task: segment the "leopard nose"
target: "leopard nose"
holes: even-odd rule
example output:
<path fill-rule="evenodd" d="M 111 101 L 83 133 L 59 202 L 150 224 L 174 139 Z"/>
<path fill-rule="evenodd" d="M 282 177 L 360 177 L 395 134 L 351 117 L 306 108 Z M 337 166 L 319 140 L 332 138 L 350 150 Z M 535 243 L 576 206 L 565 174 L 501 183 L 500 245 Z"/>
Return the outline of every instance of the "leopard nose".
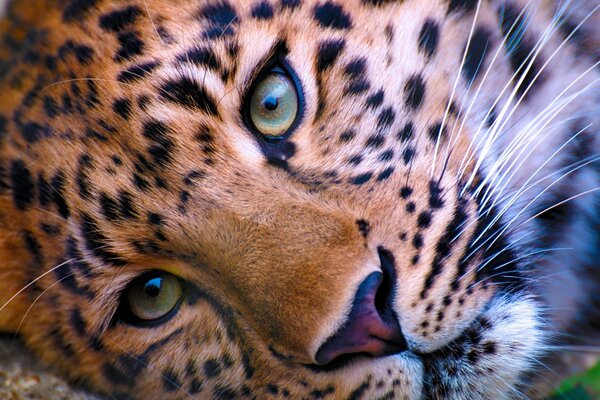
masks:
<path fill-rule="evenodd" d="M 401 352 L 407 349 L 407 344 L 395 315 L 391 307 L 394 284 L 391 280 L 391 276 L 395 276 L 386 267 L 383 262 L 383 272 L 373 272 L 360 284 L 354 298 L 349 316 L 342 327 L 326 340 L 316 353 L 315 360 L 318 365 L 323 366 L 336 362 L 349 356 L 360 355 L 366 355 L 374 357 L 381 357 Z"/>

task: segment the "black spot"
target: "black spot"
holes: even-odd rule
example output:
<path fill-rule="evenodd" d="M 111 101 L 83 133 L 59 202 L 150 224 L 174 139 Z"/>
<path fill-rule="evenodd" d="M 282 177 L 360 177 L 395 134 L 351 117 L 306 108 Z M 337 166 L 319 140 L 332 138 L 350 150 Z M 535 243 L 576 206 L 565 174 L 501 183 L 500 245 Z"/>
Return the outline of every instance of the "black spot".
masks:
<path fill-rule="evenodd" d="M 140 38 L 137 33 L 133 32 L 123 32 L 118 35 L 118 39 L 120 46 L 115 57 L 116 61 L 128 60 L 134 57 L 143 53 L 144 49 L 144 42 Z"/>
<path fill-rule="evenodd" d="M 22 238 L 24 242 L 25 246 L 27 250 L 31 255 L 33 264 L 35 268 L 39 268 L 43 266 L 44 262 L 44 257 L 42 252 L 42 248 L 39 242 L 32 233 L 28 231 L 24 231 L 22 234 Z"/>
<path fill-rule="evenodd" d="M 320 43 L 317 54 L 317 67 L 316 65 L 317 72 L 321 73 L 333 65 L 340 54 L 343 50 L 345 46 L 345 41 L 342 39 L 331 39 Z"/>
<path fill-rule="evenodd" d="M 443 140 L 446 138 L 447 134 L 447 130 L 445 126 L 442 129 L 442 124 L 443 123 L 439 122 L 430 127 L 428 131 L 428 135 L 431 141 L 435 143 L 439 140 Z"/>
<path fill-rule="evenodd" d="M 172 159 L 173 141 L 168 137 L 169 130 L 168 126 L 162 122 L 156 120 L 152 120 L 144 123 L 142 134 L 153 143 L 148 147 L 148 152 L 152 157 L 154 162 L 160 166 L 164 166 L 169 163 Z M 147 169 L 152 169 L 152 167 L 148 167 Z"/>
<path fill-rule="evenodd" d="M 397 137 L 401 142 L 406 142 L 411 139 L 414 135 L 414 128 L 413 123 L 409 122 L 398 132 Z"/>
<path fill-rule="evenodd" d="M 345 143 L 349 142 L 350 141 L 354 138 L 356 134 L 355 131 L 351 130 L 346 130 L 341 134 L 339 138 L 340 142 Z"/>
<path fill-rule="evenodd" d="M 525 91 L 528 90 L 527 95 L 533 91 L 528 87 L 540 84 L 543 80 L 543 75 L 536 77 L 540 69 L 540 63 L 541 59 L 538 55 L 535 60 L 531 63 L 531 58 L 535 52 L 531 39 L 526 36 L 523 32 L 527 23 L 525 14 L 521 12 L 514 4 L 507 3 L 503 4 L 499 9 L 499 16 L 500 26 L 503 34 L 506 38 L 504 42 L 509 56 L 511 67 L 515 73 L 513 80 L 516 85 L 522 78 L 523 80 L 517 89 L 518 95 L 525 95 Z"/>
<path fill-rule="evenodd" d="M 415 153 L 415 149 L 413 147 L 409 146 L 410 147 L 407 147 L 403 150 L 402 157 L 404 164 L 407 165 L 411 162 L 414 157 Z"/>
<path fill-rule="evenodd" d="M 392 149 L 388 149 L 381 153 L 378 157 L 379 161 L 383 162 L 387 162 L 392 160 L 394 156 L 395 153 L 394 152 Z"/>
<path fill-rule="evenodd" d="M 299 0 L 281 0 L 281 7 L 283 8 L 292 9 L 296 8 L 300 5 L 301 1 Z"/>
<path fill-rule="evenodd" d="M 139 174 L 135 173 L 133 175 L 133 182 L 135 186 L 139 189 L 143 191 L 146 191 L 150 186 L 150 185 L 147 180 L 142 177 Z"/>
<path fill-rule="evenodd" d="M 379 115 L 378 114 L 377 123 L 377 127 L 380 128 L 387 128 L 391 125 L 392 125 L 395 120 L 395 112 L 392 107 L 388 107 L 384 109 L 383 109 Z"/>
<path fill-rule="evenodd" d="M 464 78 L 470 85 L 481 72 L 489 49 L 491 45 L 491 33 L 487 28 L 479 27 L 474 32 L 468 48 L 462 70 Z"/>
<path fill-rule="evenodd" d="M 353 26 L 349 15 L 345 13 L 341 5 L 329 1 L 314 7 L 314 16 L 316 20 L 321 26 L 336 29 L 349 29 Z"/>
<path fill-rule="evenodd" d="M 376 149 L 382 147 L 385 141 L 385 137 L 381 134 L 377 134 L 370 137 L 369 137 L 365 144 L 365 147 L 375 148 Z"/>
<path fill-rule="evenodd" d="M 152 225 L 159 226 L 163 226 L 164 224 L 164 217 L 161 215 L 157 213 L 149 213 L 148 216 L 148 223 Z"/>
<path fill-rule="evenodd" d="M 400 194 L 401 198 L 406 199 L 408 199 L 412 194 L 413 193 L 413 189 L 407 186 L 403 186 L 400 190 Z"/>
<path fill-rule="evenodd" d="M 0 140 L 2 140 L 6 135 L 8 130 L 7 128 L 8 122 L 7 118 L 1 115 L 0 116 Z"/>
<path fill-rule="evenodd" d="M 359 165 L 363 160 L 363 156 L 361 154 L 357 154 L 348 159 L 348 161 L 349 163 L 355 166 Z"/>
<path fill-rule="evenodd" d="M 119 210 L 116 201 L 106 193 L 101 193 L 99 200 L 100 208 L 103 215 L 106 219 L 112 222 L 116 221 L 116 220 L 120 219 Z"/>
<path fill-rule="evenodd" d="M 216 359 L 209 359 L 204 365 L 204 372 L 207 378 L 213 378 L 221 374 L 221 367 L 219 363 Z"/>
<path fill-rule="evenodd" d="M 428 57 L 432 57 L 437 49 L 438 42 L 439 38 L 439 26 L 435 21 L 431 19 L 427 19 L 424 24 L 419 35 L 419 49 Z"/>
<path fill-rule="evenodd" d="M 44 96 L 43 100 L 43 104 L 44 110 L 46 114 L 49 118 L 53 118 L 57 116 L 59 112 L 59 108 L 57 103 L 55 99 L 53 97 L 49 96 Z"/>
<path fill-rule="evenodd" d="M 364 382 L 357 388 L 351 392 L 349 398 L 348 396 L 348 400 L 360 400 L 364 398 L 365 394 L 371 386 L 371 377 Z M 363 3 L 368 2 L 375 4 L 375 0 L 363 0 Z M 384 2 L 382 1 L 380 0 L 380 2 Z"/>
<path fill-rule="evenodd" d="M 251 13 L 252 17 L 263 20 L 268 20 L 273 17 L 274 13 L 272 6 L 265 0 L 263 0 L 257 4 L 253 7 Z"/>
<path fill-rule="evenodd" d="M 117 114 L 124 119 L 128 120 L 130 118 L 131 114 L 131 108 L 132 104 L 130 99 L 125 98 L 121 98 L 123 99 L 116 99 L 113 103 L 113 111 Z"/>
<path fill-rule="evenodd" d="M 429 184 L 429 206 L 433 209 L 438 209 L 443 207 L 444 205 L 443 195 L 443 191 L 438 182 L 432 180 Z"/>
<path fill-rule="evenodd" d="M 135 219 L 138 217 L 138 213 L 136 209 L 134 204 L 134 200 L 133 196 L 128 192 L 123 190 L 119 192 L 118 198 L 120 217 L 127 219 Z"/>
<path fill-rule="evenodd" d="M 237 21 L 237 14 L 230 4 L 226 1 L 220 1 L 203 7 L 199 14 L 199 18 L 207 20 L 209 23 L 208 29 L 204 32 L 203 37 L 211 39 L 231 36 L 234 32 L 234 27 Z"/>
<path fill-rule="evenodd" d="M 77 171 L 76 174 L 76 183 L 78 187 L 79 195 L 83 198 L 88 198 L 91 193 L 90 184 L 88 176 L 88 170 L 92 169 L 92 160 L 90 156 L 84 154 L 79 158 Z"/>
<path fill-rule="evenodd" d="M 350 183 L 354 185 L 361 185 L 366 183 L 372 178 L 373 174 L 369 172 L 367 172 L 350 179 Z"/>
<path fill-rule="evenodd" d="M 239 398 L 239 396 L 234 389 L 230 388 L 230 387 L 218 385 L 213 390 L 213 396 L 212 398 L 216 399 L 227 400 L 231 400 Z"/>
<path fill-rule="evenodd" d="M 40 225 L 41 230 L 46 234 L 50 236 L 54 236 L 60 233 L 60 229 L 59 226 L 42 222 Z"/>
<path fill-rule="evenodd" d="M 368 90 L 369 90 L 370 86 L 369 82 L 363 79 L 359 79 L 352 82 L 345 88 L 345 94 L 356 95 L 360 94 Z"/>
<path fill-rule="evenodd" d="M 105 30 L 110 31 L 117 32 L 122 30 L 132 24 L 134 24 L 137 18 L 141 14 L 141 10 L 136 6 L 128 6 L 128 7 L 105 14 L 100 17 L 99 22 L 100 27 Z"/>
<path fill-rule="evenodd" d="M 424 211 L 419 214 L 417 222 L 419 228 L 428 228 L 431 224 L 431 220 L 432 216 L 430 212 Z"/>
<path fill-rule="evenodd" d="M 91 61 L 94 54 L 94 52 L 92 48 L 88 46 L 80 45 L 74 45 L 72 49 L 73 53 L 80 64 L 87 64 Z"/>
<path fill-rule="evenodd" d="M 344 73 L 348 78 L 353 79 L 357 79 L 363 77 L 366 71 L 366 66 L 367 62 L 365 57 L 360 57 L 354 59 L 346 65 L 344 69 Z"/>
<path fill-rule="evenodd" d="M 154 71 L 158 67 L 160 66 L 160 63 L 156 61 L 151 61 L 136 65 L 135 65 L 119 73 L 117 80 L 123 83 L 130 83 L 142 79 Z"/>
<path fill-rule="evenodd" d="M 66 22 L 81 21 L 89 11 L 97 5 L 98 0 L 70 0 L 66 6 L 63 14 L 63 18 Z"/>
<path fill-rule="evenodd" d="M 423 102 L 425 95 L 425 84 L 421 75 L 419 74 L 415 74 L 409 78 L 406 82 L 404 87 L 405 101 L 406 106 L 414 110 L 419 108 Z"/>
<path fill-rule="evenodd" d="M 370 227 L 369 222 L 363 219 L 360 219 L 356 221 L 356 225 L 357 224 L 359 230 L 364 238 L 367 238 L 370 231 Z"/>
<path fill-rule="evenodd" d="M 60 215 L 64 218 L 68 218 L 70 214 L 69 208 L 65 198 L 65 192 L 66 180 L 64 174 L 61 172 L 59 172 L 55 175 L 54 175 L 51 181 L 52 194 L 52 198 L 58 210 Z"/>
<path fill-rule="evenodd" d="M 208 48 L 195 47 L 176 57 L 179 62 L 185 62 L 192 63 L 200 67 L 205 67 L 215 71 L 219 69 L 221 65 L 215 54 L 212 49 Z"/>
<path fill-rule="evenodd" d="M 86 324 L 84 319 L 83 318 L 79 309 L 76 308 L 71 311 L 70 315 L 70 319 L 71 325 L 77 334 L 81 337 L 85 336 L 86 334 Z"/>
<path fill-rule="evenodd" d="M 179 378 L 173 369 L 170 368 L 162 372 L 162 382 L 164 390 L 168 392 L 173 392 L 181 387 L 181 383 L 179 380 Z"/>
<path fill-rule="evenodd" d="M 48 127 L 42 126 L 34 122 L 30 122 L 22 125 L 20 130 L 23 137 L 28 143 L 32 143 L 37 141 L 45 136 L 48 137 L 50 132 Z"/>
<path fill-rule="evenodd" d="M 50 203 L 52 200 L 52 190 L 50 185 L 41 171 L 38 175 L 37 179 L 38 197 L 40 205 L 45 208 L 49 207 Z"/>
<path fill-rule="evenodd" d="M 418 233 L 414 235 L 412 244 L 416 249 L 420 249 L 423 245 L 423 238 L 422 234 Z"/>
<path fill-rule="evenodd" d="M 383 103 L 384 97 L 384 90 L 380 90 L 375 93 L 371 95 L 367 98 L 367 102 L 366 104 L 368 108 L 373 108 L 371 109 L 377 108 Z"/>
<path fill-rule="evenodd" d="M 404 0 L 362 0 L 362 4 L 366 5 L 377 6 L 385 5 L 395 3 L 400 3 Z"/>
<path fill-rule="evenodd" d="M 449 14 L 453 12 L 469 12 L 475 10 L 478 4 L 478 0 L 449 0 L 448 8 L 447 12 Z"/>
<path fill-rule="evenodd" d="M 13 201 L 16 208 L 20 210 L 24 210 L 32 203 L 34 195 L 34 185 L 32 176 L 25 163 L 21 160 L 15 160 L 11 162 L 10 171 L 10 184 L 12 189 Z"/>
<path fill-rule="evenodd" d="M 388 167 L 377 176 L 376 180 L 379 182 L 386 180 L 393 174 L 394 170 L 394 168 L 392 167 Z"/>
<path fill-rule="evenodd" d="M 161 90 L 161 96 L 167 100 L 188 108 L 194 108 L 205 112 L 213 116 L 218 116 L 218 111 L 217 106 L 215 101 L 205 88 L 193 80 L 187 77 L 182 77 L 178 80 L 171 80 L 162 85 Z"/>

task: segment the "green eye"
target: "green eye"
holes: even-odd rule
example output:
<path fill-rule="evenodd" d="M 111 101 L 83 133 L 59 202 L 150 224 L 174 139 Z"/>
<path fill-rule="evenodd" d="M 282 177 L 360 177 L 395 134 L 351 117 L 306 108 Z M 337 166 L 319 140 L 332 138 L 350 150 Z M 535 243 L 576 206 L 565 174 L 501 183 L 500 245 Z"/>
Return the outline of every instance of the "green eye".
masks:
<path fill-rule="evenodd" d="M 250 118 L 255 128 L 263 135 L 268 137 L 277 138 L 283 136 L 293 124 L 297 117 L 299 106 L 298 95 L 294 83 L 290 77 L 280 69 L 275 68 L 256 85 L 250 99 L 249 110 Z"/>
<path fill-rule="evenodd" d="M 179 305 L 183 292 L 181 281 L 176 276 L 166 273 L 154 273 L 150 275 L 145 275 L 133 281 L 126 294 L 126 299 L 130 312 L 135 318 L 145 322 L 156 320 L 168 314 Z"/>

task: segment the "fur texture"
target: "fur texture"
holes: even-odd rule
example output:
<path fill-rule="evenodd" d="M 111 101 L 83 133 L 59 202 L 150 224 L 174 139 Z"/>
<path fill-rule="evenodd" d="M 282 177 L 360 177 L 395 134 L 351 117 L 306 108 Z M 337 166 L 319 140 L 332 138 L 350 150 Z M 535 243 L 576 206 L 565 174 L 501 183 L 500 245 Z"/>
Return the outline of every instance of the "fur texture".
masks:
<path fill-rule="evenodd" d="M 566 347 L 594 346 L 600 284 L 598 259 L 599 120 L 597 11 L 586 2 L 524 1 L 392 0 L 176 0 L 31 0 L 11 2 L 0 29 L 0 329 L 22 334 L 28 346 L 76 382 L 117 399 L 246 398 L 495 399 L 534 396 L 565 367 Z M 360 356 L 337 368 L 315 365 L 319 348 L 347 324 L 358 287 L 373 272 L 389 286 L 389 307 L 407 343 L 407 350 L 381 357 Z M 246 125 L 242 109 L 253 82 L 273 63 L 280 62 L 296 77 L 302 100 L 299 123 L 285 140 L 272 145 Z M 176 275 L 186 282 L 187 292 L 175 315 L 163 323 L 140 327 L 119 318 L 125 287 L 145 271 L 159 269 Z"/>

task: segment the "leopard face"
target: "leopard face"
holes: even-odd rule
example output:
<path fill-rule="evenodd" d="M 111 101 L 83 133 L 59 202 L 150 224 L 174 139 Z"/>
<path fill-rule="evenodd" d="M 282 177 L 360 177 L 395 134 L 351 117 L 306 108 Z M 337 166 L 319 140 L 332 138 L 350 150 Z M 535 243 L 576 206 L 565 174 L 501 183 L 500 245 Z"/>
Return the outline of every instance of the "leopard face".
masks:
<path fill-rule="evenodd" d="M 529 386 L 554 334 L 566 329 L 595 285 L 580 272 L 595 265 L 587 258 L 595 248 L 593 233 L 579 237 L 576 256 L 544 257 L 548 249 L 572 239 L 575 226 L 591 226 L 595 202 L 576 193 L 594 190 L 599 180 L 595 129 L 599 100 L 589 91 L 599 81 L 581 42 L 568 41 L 552 15 L 568 15 L 549 1 L 533 6 L 524 1 L 230 0 L 31 1 L 10 3 L 1 27 L 0 84 L 0 328 L 21 333 L 27 345 L 76 382 L 117 399 L 250 398 L 308 398 L 497 399 L 517 396 Z M 566 265 L 577 271 L 564 280 L 569 296 L 544 279 Z M 558 203 L 571 205 L 568 223 L 554 212 Z M 580 168 L 552 185 L 556 176 L 576 167 Z"/>

